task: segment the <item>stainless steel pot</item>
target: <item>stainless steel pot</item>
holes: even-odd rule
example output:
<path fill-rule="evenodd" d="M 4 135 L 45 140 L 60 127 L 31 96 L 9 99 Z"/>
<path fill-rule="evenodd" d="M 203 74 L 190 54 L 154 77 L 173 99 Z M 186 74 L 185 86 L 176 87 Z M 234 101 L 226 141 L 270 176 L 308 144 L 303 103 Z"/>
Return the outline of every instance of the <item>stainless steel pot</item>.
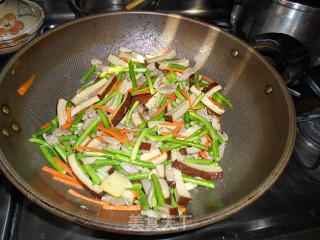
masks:
<path fill-rule="evenodd" d="M 320 5 L 319 1 L 293 0 L 262 0 L 258 1 L 254 0 L 247 0 L 245 1 L 235 1 L 236 4 L 233 10 L 231 19 L 236 29 L 243 31 L 248 39 L 257 35 L 265 33 L 283 33 L 291 36 L 295 38 L 305 45 L 309 51 L 311 56 L 310 67 L 320 64 L 320 46 L 317 40 L 320 38 Z"/>

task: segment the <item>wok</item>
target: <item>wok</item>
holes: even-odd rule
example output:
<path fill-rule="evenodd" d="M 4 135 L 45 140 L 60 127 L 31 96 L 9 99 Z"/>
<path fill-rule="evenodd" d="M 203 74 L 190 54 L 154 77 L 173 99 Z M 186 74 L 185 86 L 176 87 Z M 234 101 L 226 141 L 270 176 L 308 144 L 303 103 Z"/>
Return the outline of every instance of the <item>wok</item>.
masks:
<path fill-rule="evenodd" d="M 86 17 L 69 22 L 38 37 L 16 54 L 2 71 L 0 77 L 0 101 L 1 107 L 0 162 L 1 170 L 18 189 L 34 202 L 53 213 L 71 221 L 90 227 L 102 230 L 124 233 L 157 234 L 184 231 L 205 226 L 226 218 L 245 208 L 264 194 L 277 179 L 289 161 L 295 138 L 295 114 L 292 101 L 286 87 L 278 73 L 251 47 L 237 38 L 213 26 L 176 15 L 144 12 L 119 12 Z M 105 59 L 108 53 L 117 51 L 120 46 L 125 46 L 143 53 L 153 53 L 168 48 L 177 50 L 178 57 L 185 57 L 191 60 L 191 65 L 201 66 L 201 73 L 212 77 L 224 86 L 223 92 L 234 104 L 234 108 L 226 111 L 222 118 L 222 127 L 229 136 L 224 158 L 220 161 L 224 172 L 224 177 L 214 190 L 200 187 L 192 191 L 193 199 L 187 208 L 188 222 L 183 218 L 176 219 L 168 225 L 158 220 L 156 229 L 143 218 L 144 225 L 140 227 L 130 225 L 131 212 L 104 211 L 93 205 L 70 198 L 66 192 L 67 188 L 51 180 L 41 173 L 41 167 L 48 164 L 37 146 L 28 142 L 29 137 L 38 130 L 41 125 L 54 117 L 57 98 L 71 99 L 80 84 L 79 80 L 90 64 L 90 60 L 95 57 Z M 36 79 L 25 96 L 18 96 L 16 89 L 34 72 Z"/>

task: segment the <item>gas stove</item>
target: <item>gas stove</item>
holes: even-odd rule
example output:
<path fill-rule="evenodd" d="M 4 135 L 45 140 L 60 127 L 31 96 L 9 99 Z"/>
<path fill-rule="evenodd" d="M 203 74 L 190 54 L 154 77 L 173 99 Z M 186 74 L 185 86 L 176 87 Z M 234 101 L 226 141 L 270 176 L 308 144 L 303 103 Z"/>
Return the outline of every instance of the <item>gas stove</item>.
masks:
<path fill-rule="evenodd" d="M 315 141 L 319 139 L 319 120 L 310 121 L 306 118 L 320 113 L 319 107 L 320 103 L 319 96 L 303 81 L 297 82 L 289 88 L 299 93 L 301 97 L 293 96 L 299 121 L 298 126 L 298 134 L 296 146 L 290 161 L 281 176 L 271 189 L 262 197 L 250 206 L 235 215 L 224 220 L 200 229 L 182 233 L 159 236 L 143 236 L 144 239 L 242 239 L 319 239 L 320 235 L 320 172 L 319 149 L 319 143 Z M 0 240 L 15 239 L 132 239 L 142 239 L 138 236 L 132 236 L 103 232 L 91 229 L 72 223 L 52 214 L 33 203 L 25 197 L 0 173 Z M 212 5 L 204 10 L 191 11 L 186 5 L 173 8 L 169 1 L 163 0 L 158 7 L 159 11 L 176 13 L 200 19 L 224 28 L 232 33 L 232 27 L 228 21 L 231 12 L 230 5 L 216 7 Z M 43 8 L 46 16 L 45 21 L 39 34 L 67 21 L 74 19 L 75 15 L 66 1 L 53 1 L 37 0 L 36 2 Z M 0 56 L 0 69 L 4 66 L 12 55 Z M 193 2 L 188 0 L 189 5 Z"/>

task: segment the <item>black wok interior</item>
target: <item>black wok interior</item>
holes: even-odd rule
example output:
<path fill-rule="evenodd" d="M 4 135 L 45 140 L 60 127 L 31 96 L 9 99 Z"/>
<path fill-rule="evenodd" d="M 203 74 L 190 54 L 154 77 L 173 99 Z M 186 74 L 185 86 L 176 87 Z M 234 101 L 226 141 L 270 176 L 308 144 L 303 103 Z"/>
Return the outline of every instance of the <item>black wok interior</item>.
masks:
<path fill-rule="evenodd" d="M 212 26 L 182 17 L 157 13 L 135 12 L 96 15 L 79 19 L 60 26 L 37 38 L 15 55 L 0 74 L 0 104 L 10 106 L 11 115 L 1 113 L 0 128 L 7 127 L 16 121 L 22 129 L 18 132 L 12 131 L 10 137 L 0 136 L 0 168 L 21 192 L 41 206 L 54 213 L 69 220 L 91 227 L 108 231 L 123 232 L 135 231 L 141 234 L 152 234 L 181 231 L 201 227 L 223 219 L 239 211 L 250 204 L 264 193 L 276 180 L 288 161 L 293 147 L 295 136 L 295 116 L 291 99 L 281 78 L 255 50 L 240 40 Z M 71 99 L 80 85 L 80 78 L 88 69 L 92 58 L 106 59 L 108 53 L 116 53 L 121 45 L 143 53 L 155 53 L 167 48 L 175 49 L 180 57 L 185 57 L 191 60 L 191 65 L 201 64 L 201 73 L 211 76 L 224 87 L 223 93 L 234 103 L 234 109 L 228 109 L 222 119 L 222 126 L 230 139 L 227 144 L 225 155 L 221 162 L 224 172 L 224 179 L 218 182 L 215 190 L 200 188 L 192 191 L 193 199 L 187 211 L 193 222 L 185 227 L 180 218 L 169 228 L 161 227 L 154 229 L 147 226 L 142 230 L 129 230 L 127 224 L 130 213 L 107 212 L 89 205 L 89 209 L 80 208 L 82 204 L 67 196 L 66 192 L 67 188 L 54 182 L 41 173 L 41 167 L 48 164 L 42 155 L 37 145 L 28 142 L 29 137 L 42 125 L 54 117 L 56 103 L 59 98 Z M 18 96 L 16 89 L 33 72 L 36 76 L 36 80 L 25 96 Z M 265 91 L 268 86 L 272 86 L 272 91 L 269 95 Z M 233 56 L 234 50 L 238 52 L 237 57 Z"/>

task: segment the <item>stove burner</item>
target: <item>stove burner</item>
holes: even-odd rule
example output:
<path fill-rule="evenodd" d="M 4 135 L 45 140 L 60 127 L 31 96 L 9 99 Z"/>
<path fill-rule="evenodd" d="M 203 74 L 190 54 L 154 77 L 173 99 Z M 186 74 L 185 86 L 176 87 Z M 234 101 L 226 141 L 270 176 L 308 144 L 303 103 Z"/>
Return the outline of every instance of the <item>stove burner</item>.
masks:
<path fill-rule="evenodd" d="M 297 119 L 304 119 L 302 118 L 311 119 L 308 121 L 302 121 L 298 122 L 298 130 L 295 150 L 299 160 L 303 167 L 305 174 L 310 178 L 315 181 L 320 182 L 320 119 L 315 117 L 313 120 L 312 116 L 319 116 L 320 112 L 320 107 L 318 107 L 309 113 L 305 113 Z"/>

